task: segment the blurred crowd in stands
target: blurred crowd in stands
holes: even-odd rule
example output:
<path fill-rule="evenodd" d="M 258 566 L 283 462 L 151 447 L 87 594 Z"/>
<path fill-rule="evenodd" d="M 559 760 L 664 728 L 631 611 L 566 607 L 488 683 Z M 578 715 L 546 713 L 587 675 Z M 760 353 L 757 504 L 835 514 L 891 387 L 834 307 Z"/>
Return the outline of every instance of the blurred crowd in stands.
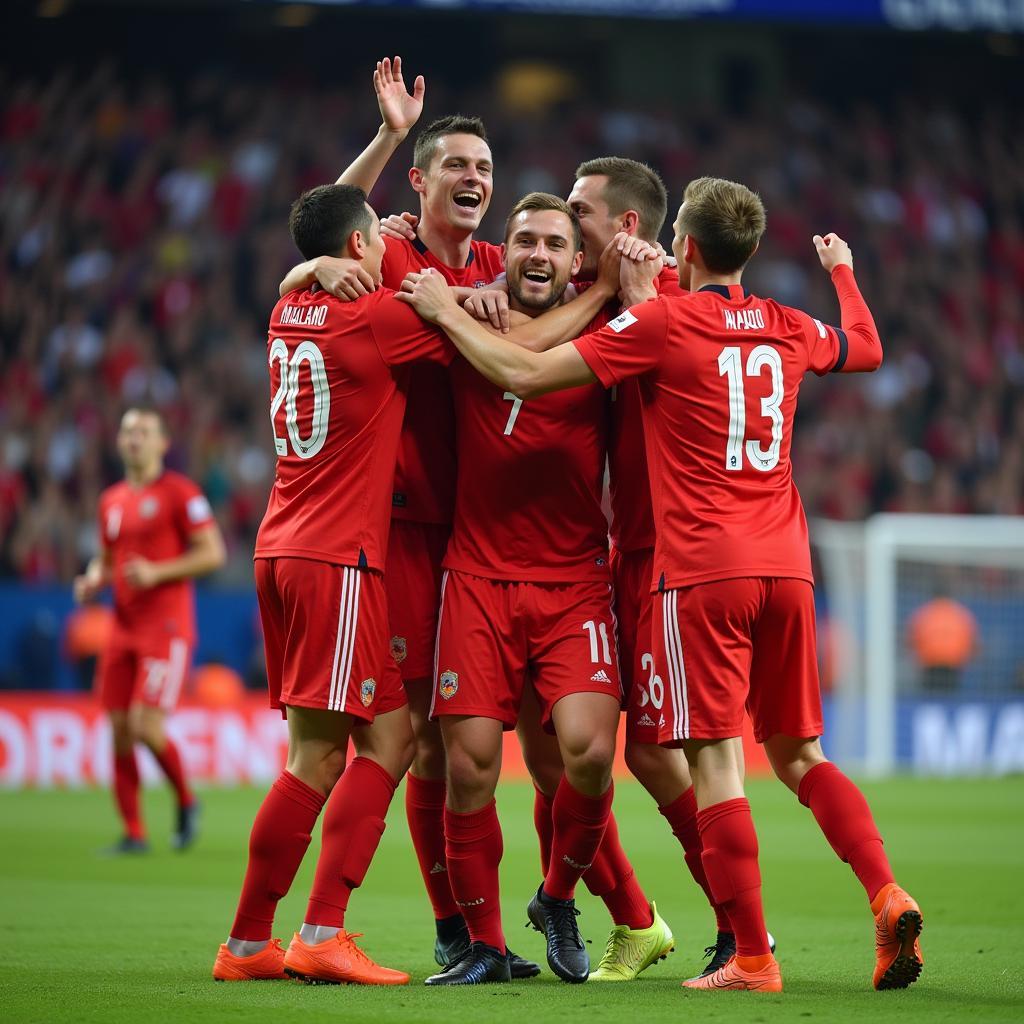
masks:
<path fill-rule="evenodd" d="M 68 581 L 94 550 L 96 496 L 120 474 L 113 438 L 123 404 L 145 398 L 164 408 L 175 442 L 168 462 L 195 478 L 210 496 L 232 551 L 225 581 L 248 582 L 252 545 L 273 474 L 274 452 L 269 429 L 265 326 L 282 275 L 298 258 L 286 231 L 287 208 L 301 189 L 333 179 L 373 135 L 379 121 L 367 72 L 343 89 L 314 91 L 199 74 L 182 83 L 122 78 L 113 66 L 90 73 L 5 82 L 0 110 L 0 575 L 35 582 Z M 535 188 L 567 195 L 580 160 L 610 153 L 645 160 L 659 170 L 670 189 L 670 222 L 685 181 L 706 173 L 742 180 L 763 194 L 770 227 L 746 281 L 755 290 L 835 321 L 838 306 L 809 241 L 813 232 L 835 230 L 852 242 L 861 286 L 876 315 L 887 357 L 874 376 L 806 382 L 793 450 L 797 477 L 809 514 L 856 520 L 878 510 L 1015 514 L 1024 507 L 1024 112 L 997 103 L 967 112 L 908 100 L 838 110 L 801 97 L 727 119 L 711 108 L 603 109 L 584 99 L 568 100 L 527 118 L 487 92 L 455 95 L 431 80 L 425 121 L 456 109 L 485 116 L 496 160 L 494 200 L 480 237 L 499 242 L 506 211 L 518 196 Z M 412 142 L 402 148 L 371 198 L 381 214 L 417 208 L 406 180 Z"/>

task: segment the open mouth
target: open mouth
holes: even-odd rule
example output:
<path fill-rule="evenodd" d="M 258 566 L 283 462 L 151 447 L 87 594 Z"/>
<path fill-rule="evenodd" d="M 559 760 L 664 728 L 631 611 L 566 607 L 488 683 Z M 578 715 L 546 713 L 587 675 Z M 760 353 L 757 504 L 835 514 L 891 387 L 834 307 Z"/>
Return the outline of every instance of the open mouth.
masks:
<path fill-rule="evenodd" d="M 469 190 L 456 193 L 453 198 L 456 205 L 468 209 L 475 209 L 479 207 L 482 201 L 482 196 Z"/>
<path fill-rule="evenodd" d="M 535 283 L 542 284 L 547 283 L 551 278 L 551 274 L 542 270 L 533 269 L 524 271 L 523 276 L 525 279 Z"/>

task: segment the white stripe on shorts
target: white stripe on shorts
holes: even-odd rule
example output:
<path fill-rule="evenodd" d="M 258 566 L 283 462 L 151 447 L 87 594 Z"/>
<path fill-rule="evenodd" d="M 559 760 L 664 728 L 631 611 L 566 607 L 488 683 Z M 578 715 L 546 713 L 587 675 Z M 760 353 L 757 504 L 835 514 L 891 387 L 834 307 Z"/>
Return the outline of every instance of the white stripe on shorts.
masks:
<path fill-rule="evenodd" d="M 359 596 L 361 584 L 361 573 L 357 569 L 350 567 L 343 567 L 343 581 L 339 612 L 338 639 L 336 643 L 335 663 L 328 706 L 330 710 L 345 711 L 347 695 L 354 658 L 354 652 L 358 629 Z"/>
<path fill-rule="evenodd" d="M 188 643 L 183 638 L 175 638 L 170 641 L 169 648 L 169 657 L 166 663 L 166 672 L 163 683 L 163 690 L 159 703 L 161 707 L 167 710 L 173 710 L 179 697 L 185 678 L 188 666 Z"/>
<path fill-rule="evenodd" d="M 682 710 L 681 735 L 678 722 L 676 730 L 676 738 L 689 739 L 689 719 L 688 698 L 685 663 L 678 620 L 677 591 L 672 590 L 671 619 L 669 630 L 669 634 L 673 644 L 674 655 L 676 659 L 676 677 L 679 690 L 679 698 Z"/>

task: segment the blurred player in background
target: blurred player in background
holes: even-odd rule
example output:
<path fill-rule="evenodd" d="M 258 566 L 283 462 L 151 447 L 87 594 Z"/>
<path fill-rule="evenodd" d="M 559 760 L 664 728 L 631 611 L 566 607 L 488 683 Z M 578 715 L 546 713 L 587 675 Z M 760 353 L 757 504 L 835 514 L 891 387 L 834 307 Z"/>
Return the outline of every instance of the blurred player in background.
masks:
<path fill-rule="evenodd" d="M 683 747 L 694 776 L 703 863 L 715 901 L 724 907 L 736 935 L 737 953 L 718 971 L 684 983 L 693 989 L 779 991 L 783 982 L 764 927 L 756 833 L 743 789 L 741 729 L 745 706 L 777 776 L 808 806 L 829 842 L 862 883 L 875 917 L 876 963 L 872 982 L 876 988 L 904 988 L 916 980 L 922 969 L 920 908 L 896 883 L 868 805 L 857 787 L 823 755 L 819 739 L 823 728 L 815 651 L 813 588 L 806 523 L 789 460 L 797 395 L 804 373 L 871 371 L 881 363 L 881 346 L 873 320 L 855 283 L 849 247 L 835 235 L 813 238 L 822 265 L 831 276 L 840 302 L 843 328 L 829 327 L 803 313 L 747 294 L 739 280 L 765 229 L 761 199 L 739 184 L 706 177 L 689 183 L 675 225 L 674 252 L 681 267 L 689 267 L 692 296 L 662 298 L 633 307 L 601 331 L 537 355 L 484 333 L 437 282 L 424 274 L 408 282 L 404 298 L 444 327 L 465 356 L 494 383 L 529 397 L 598 380 L 608 387 L 642 373 L 645 434 L 653 487 L 656 545 L 652 589 L 657 591 L 652 641 L 656 667 L 669 679 L 660 743 Z"/>
<path fill-rule="evenodd" d="M 272 422 L 278 469 L 255 549 L 255 569 L 272 706 L 285 708 L 289 734 L 288 762 L 257 814 L 250 838 L 249 859 L 237 912 L 227 943 L 221 946 L 212 972 L 217 980 L 274 979 L 289 973 L 312 983 L 408 984 L 408 974 L 376 965 L 343 927 L 351 891 L 361 884 L 384 831 L 387 808 L 413 754 L 412 733 L 404 690 L 388 645 L 387 602 L 383 581 L 391 490 L 409 374 L 407 364 L 426 359 L 447 363 L 452 351 L 439 335 L 381 288 L 353 303 L 344 302 L 316 287 L 286 293 L 272 312 L 268 337 Z M 379 284 L 385 249 L 377 218 L 360 189 L 344 184 L 311 189 L 294 203 L 289 224 L 294 242 L 307 259 L 322 254 L 344 255 L 358 262 L 374 284 Z M 322 847 L 303 925 L 285 952 L 271 935 L 276 904 L 288 891 L 325 802 Z M 345 767 L 349 738 L 357 756 Z"/>
<path fill-rule="evenodd" d="M 154 408 L 130 407 L 122 418 L 116 442 L 125 468 L 125 479 L 102 492 L 99 504 L 99 552 L 73 584 L 76 602 L 92 601 L 107 585 L 113 586 L 115 626 L 98 666 L 98 695 L 111 720 L 114 756 L 114 794 L 125 832 L 110 853 L 147 853 L 149 846 L 139 804 L 140 777 L 134 747 L 141 742 L 150 750 L 175 792 L 178 813 L 171 845 L 184 851 L 196 838 L 198 805 L 188 783 L 178 747 L 166 733 L 166 719 L 176 706 L 191 666 L 196 630 L 192 579 L 218 569 L 225 561 L 225 546 L 206 499 L 192 481 L 163 467 L 169 439 L 163 417 Z"/>

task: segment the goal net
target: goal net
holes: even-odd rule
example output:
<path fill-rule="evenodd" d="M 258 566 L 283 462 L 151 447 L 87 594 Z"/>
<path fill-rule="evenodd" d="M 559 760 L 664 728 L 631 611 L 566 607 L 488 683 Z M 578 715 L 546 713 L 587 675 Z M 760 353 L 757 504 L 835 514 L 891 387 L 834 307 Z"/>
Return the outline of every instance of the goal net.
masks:
<path fill-rule="evenodd" d="M 1006 774 L 1024 771 L 1024 517 L 940 516 L 882 514 L 858 524 L 813 520 L 810 527 L 817 585 L 819 658 L 826 713 L 825 748 L 830 757 L 854 771 L 877 776 L 899 771 L 927 774 Z"/>

